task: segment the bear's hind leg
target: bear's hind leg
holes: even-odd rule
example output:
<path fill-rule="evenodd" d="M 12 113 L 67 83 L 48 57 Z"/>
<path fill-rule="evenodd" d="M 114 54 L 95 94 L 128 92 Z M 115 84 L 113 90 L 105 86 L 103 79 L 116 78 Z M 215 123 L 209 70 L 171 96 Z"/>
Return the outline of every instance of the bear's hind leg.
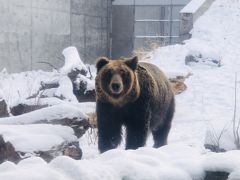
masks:
<path fill-rule="evenodd" d="M 171 126 L 172 125 L 164 125 L 160 127 L 156 130 L 152 131 L 154 142 L 154 147 L 157 148 L 167 144 L 167 139 Z"/>
<path fill-rule="evenodd" d="M 167 140 L 170 129 L 171 128 L 171 124 L 173 117 L 175 109 L 175 105 L 174 98 L 173 98 L 169 108 L 168 109 L 165 119 L 163 120 L 163 124 L 156 129 L 157 130 L 152 130 L 153 137 L 154 141 L 154 147 L 157 148 L 167 144 Z"/>

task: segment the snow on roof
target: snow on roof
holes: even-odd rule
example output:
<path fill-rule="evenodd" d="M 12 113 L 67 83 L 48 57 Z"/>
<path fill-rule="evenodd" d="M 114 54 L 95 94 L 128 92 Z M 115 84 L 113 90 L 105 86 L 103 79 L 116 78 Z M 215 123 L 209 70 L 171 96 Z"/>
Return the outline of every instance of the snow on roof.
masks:
<path fill-rule="evenodd" d="M 206 0 L 192 0 L 179 12 L 184 13 L 195 13 L 201 6 L 205 1 L 208 1 Z"/>

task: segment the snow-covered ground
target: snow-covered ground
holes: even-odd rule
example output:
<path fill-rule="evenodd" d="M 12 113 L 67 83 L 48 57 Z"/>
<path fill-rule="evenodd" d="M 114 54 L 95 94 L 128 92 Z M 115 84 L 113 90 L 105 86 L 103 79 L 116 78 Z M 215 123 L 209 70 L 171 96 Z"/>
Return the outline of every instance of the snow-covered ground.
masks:
<path fill-rule="evenodd" d="M 169 145 L 157 149 L 151 148 L 152 140 L 150 136 L 146 147 L 133 151 L 123 151 L 123 144 L 117 149 L 99 155 L 96 142 L 96 132 L 89 130 L 80 140 L 80 146 L 83 151 L 83 160 L 78 161 L 65 157 L 58 157 L 48 164 L 39 158 L 29 158 L 16 165 L 10 162 L 6 162 L 0 165 L 0 179 L 13 180 L 21 178 L 25 180 L 39 180 L 60 179 L 65 180 L 82 179 L 86 180 L 101 179 L 129 179 L 133 180 L 144 179 L 188 180 L 193 179 L 203 179 L 205 170 L 219 171 L 224 170 L 231 173 L 229 179 L 236 180 L 240 179 L 240 151 L 236 151 L 232 130 L 232 122 L 234 111 L 234 104 L 235 74 L 240 71 L 240 4 L 239 0 L 216 0 L 207 12 L 195 23 L 192 32 L 192 38 L 183 44 L 164 47 L 155 50 L 147 56 L 151 57 L 149 61 L 157 65 L 166 72 L 169 77 L 179 75 L 194 74 L 186 80 L 187 91 L 176 96 L 176 111 L 169 139 Z M 10 75 L 5 72 L 0 73 L 0 96 L 4 97 L 11 106 L 35 93 L 39 88 L 41 79 L 52 82 L 54 78 L 62 78 L 66 82 L 65 77 L 59 77 L 57 72 L 47 73 L 39 71 Z M 74 108 L 79 107 L 83 113 L 87 114 L 94 111 L 94 104 L 77 104 L 75 99 L 67 92 L 68 101 L 64 102 L 51 99 L 51 105 L 66 103 L 66 107 L 74 106 Z M 61 141 L 65 138 L 74 139 L 72 130 L 71 132 L 68 127 L 64 133 L 60 133 L 61 126 L 52 127 L 48 132 L 52 139 L 45 138 L 46 142 L 53 141 Z M 199 63 L 191 63 L 185 66 L 185 56 L 190 55 L 200 55 L 206 59 L 212 59 L 221 60 L 221 67 L 209 64 Z M 226 153 L 211 153 L 203 147 L 205 142 L 212 143 L 219 143 L 220 147 L 230 151 Z M 19 128 L 19 132 L 30 131 L 33 135 L 44 133 L 43 127 L 39 130 L 34 129 L 34 125 L 27 125 L 26 129 Z M 17 126 L 12 129 L 8 129 L 7 125 L 0 125 L 0 132 L 8 130 L 8 139 L 11 143 L 11 135 L 15 135 Z M 237 85 L 237 120 L 239 119 L 240 93 L 240 85 L 238 80 Z M 54 139 L 55 130 L 62 139 Z M 37 140 L 34 144 L 34 148 L 40 148 Z M 65 93 L 65 87 L 58 93 Z M 218 136 L 223 132 L 222 136 L 218 142 Z M 18 146 L 26 149 L 31 147 Z M 44 138 L 38 140 L 43 142 Z M 64 72 L 69 70 L 64 68 Z"/>
<path fill-rule="evenodd" d="M 235 73 L 238 73 L 238 79 L 240 79 L 240 63 L 239 59 L 240 55 L 240 3 L 239 1 L 221 0 L 217 0 L 212 6 L 194 25 L 192 32 L 192 38 L 181 45 L 170 46 L 158 49 L 152 53 L 152 62 L 159 65 L 168 73 L 176 72 L 175 69 L 186 73 L 190 70 L 185 66 L 184 61 L 185 57 L 190 54 L 194 55 L 201 54 L 204 58 L 221 60 L 221 67 L 211 65 L 196 63 L 190 65 L 193 76 L 187 79 L 186 83 L 188 87 L 187 91 L 177 97 L 177 105 L 175 117 L 172 130 L 170 136 L 170 143 L 179 142 L 183 142 L 197 147 L 203 145 L 206 137 L 206 129 L 208 132 L 206 142 L 215 142 L 223 130 L 222 138 L 220 140 L 220 147 L 228 150 L 236 148 L 233 142 L 232 123 L 234 107 Z M 237 87 L 237 112 L 239 112 L 240 99 L 240 85 L 238 80 Z M 239 119 L 239 114 L 237 113 L 237 122 Z"/>
<path fill-rule="evenodd" d="M 230 179 L 239 179 L 240 172 L 235 170 L 239 170 L 240 156 L 240 151 L 235 151 L 218 154 L 211 153 L 206 155 L 201 155 L 201 153 L 194 148 L 183 145 L 170 145 L 159 149 L 149 148 L 140 148 L 135 151 L 132 150 L 126 151 L 118 149 L 109 151 L 93 159 L 76 161 L 68 157 L 57 157 L 48 164 L 39 158 L 30 158 L 22 161 L 17 165 L 7 161 L 0 166 L 0 179 L 9 180 L 7 179 L 16 180 L 20 178 L 26 180 L 71 180 L 75 179 L 82 180 L 97 180 L 101 179 L 108 180 L 120 180 L 124 179 L 139 180 L 182 180 L 203 179 L 205 170 L 213 170 L 217 171 L 226 170 L 229 172 L 235 171 L 231 174 Z"/>

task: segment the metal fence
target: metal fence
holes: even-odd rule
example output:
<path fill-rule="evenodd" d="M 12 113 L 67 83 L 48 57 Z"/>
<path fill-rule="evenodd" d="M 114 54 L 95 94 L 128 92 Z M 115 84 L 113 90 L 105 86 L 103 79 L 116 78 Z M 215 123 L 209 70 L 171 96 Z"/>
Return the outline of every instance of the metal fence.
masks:
<path fill-rule="evenodd" d="M 166 45 L 173 44 L 180 42 L 179 32 L 180 26 L 180 18 L 179 11 L 191 0 L 134 0 L 130 1 L 118 0 L 113 1 L 113 25 L 112 48 L 112 55 L 115 59 L 121 56 L 130 56 L 134 50 L 141 49 L 148 49 L 157 46 L 162 46 Z M 121 29 L 124 33 L 119 32 Z"/>
<path fill-rule="evenodd" d="M 148 46 L 152 44 L 167 45 L 179 42 L 179 12 L 183 5 L 174 5 L 170 4 L 168 5 L 146 6 L 138 6 L 140 5 L 135 6 L 135 16 L 134 35 L 135 39 L 134 40 L 134 49 L 135 49 Z"/>

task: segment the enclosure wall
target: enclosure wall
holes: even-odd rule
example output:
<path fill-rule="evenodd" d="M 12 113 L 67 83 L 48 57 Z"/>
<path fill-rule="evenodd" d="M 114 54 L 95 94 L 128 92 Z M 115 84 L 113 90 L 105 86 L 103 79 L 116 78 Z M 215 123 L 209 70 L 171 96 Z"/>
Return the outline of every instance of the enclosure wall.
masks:
<path fill-rule="evenodd" d="M 109 51 L 109 31 L 111 0 L 0 0 L 0 72 L 4 67 L 10 72 L 17 72 L 38 69 L 48 70 L 52 69 L 51 65 L 57 68 L 61 67 L 64 62 L 61 53 L 65 47 L 73 45 L 77 47 L 83 60 L 87 63 L 94 63 L 98 56 L 108 55 Z"/>

